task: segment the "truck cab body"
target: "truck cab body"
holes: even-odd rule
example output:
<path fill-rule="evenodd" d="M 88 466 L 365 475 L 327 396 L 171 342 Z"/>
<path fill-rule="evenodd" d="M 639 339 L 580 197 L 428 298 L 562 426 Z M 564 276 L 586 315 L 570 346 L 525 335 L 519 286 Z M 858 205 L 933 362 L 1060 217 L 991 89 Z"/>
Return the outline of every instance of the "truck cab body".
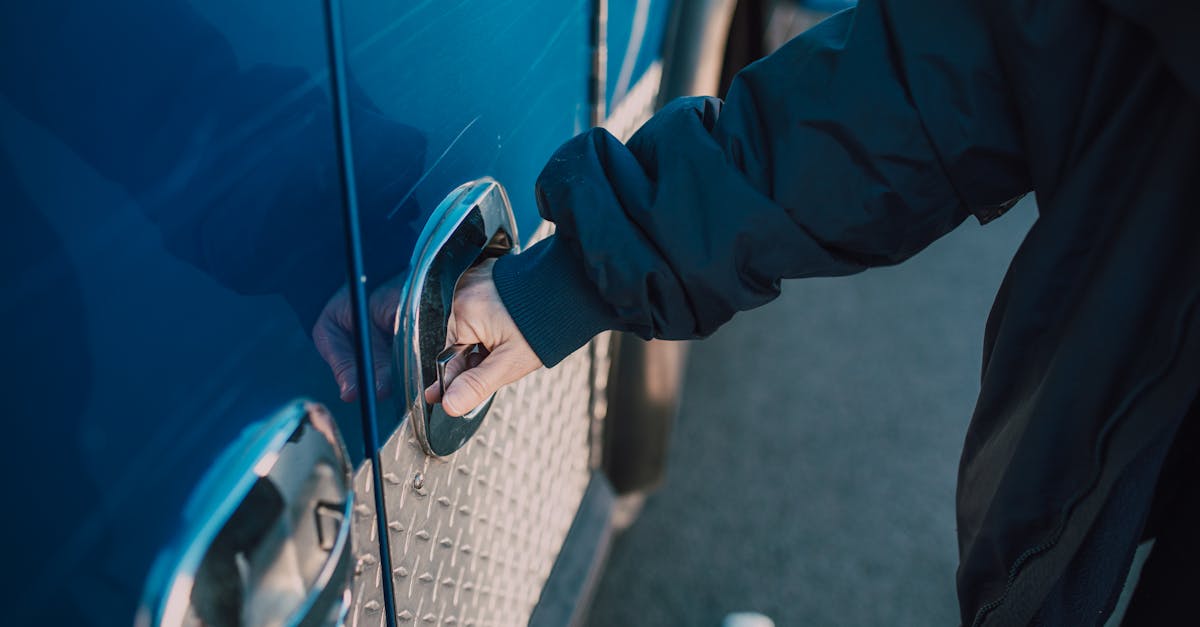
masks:
<path fill-rule="evenodd" d="M 456 273 L 430 279 L 429 268 L 464 268 L 483 256 L 516 251 L 549 231 L 537 214 L 532 182 L 559 143 L 595 124 L 627 137 L 667 95 L 682 95 L 704 67 L 670 68 L 671 50 L 702 48 L 705 36 L 686 29 L 702 13 L 728 24 L 733 3 L 650 0 L 245 3 L 226 0 L 56 0 L 5 6 L 0 24 L 4 66 L 0 84 L 0 194 L 5 206 L 2 320 L 10 335 L 4 390 L 14 404 L 4 465 L 12 489 L 6 613 L 11 624 L 371 624 L 507 624 L 578 621 L 609 536 L 616 492 L 635 492 L 655 483 L 659 460 L 647 471 L 612 470 L 625 437 L 606 440 L 609 399 L 635 398 L 607 388 L 610 379 L 636 381 L 651 349 L 623 340 L 624 379 L 615 375 L 615 338 L 604 335 L 563 364 L 500 392 L 461 443 L 437 451 L 436 410 L 411 392 L 432 380 Z M 507 220 L 471 244 L 486 204 Z M 654 409 L 660 423 L 674 410 L 669 401 Z M 405 301 L 427 313 L 404 317 Z M 359 372 L 340 385 L 331 373 Z M 658 448 L 632 457 L 661 460 Z"/>

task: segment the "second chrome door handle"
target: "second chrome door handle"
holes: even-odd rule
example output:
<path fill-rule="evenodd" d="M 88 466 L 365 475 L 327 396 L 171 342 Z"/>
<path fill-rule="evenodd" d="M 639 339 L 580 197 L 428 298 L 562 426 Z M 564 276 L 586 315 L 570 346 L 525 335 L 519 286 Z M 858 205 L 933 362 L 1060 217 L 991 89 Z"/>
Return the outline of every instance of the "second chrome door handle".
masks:
<path fill-rule="evenodd" d="M 439 406 L 427 403 L 423 391 L 436 380 L 445 393 L 447 367 L 456 356 L 467 357 L 472 346 L 446 348 L 446 327 L 451 310 L 455 286 L 462 274 L 481 260 L 518 251 L 516 224 L 508 198 L 501 185 L 492 179 L 484 178 L 461 186 L 448 195 L 432 214 L 418 241 L 397 312 L 393 349 L 394 371 L 399 378 L 397 388 L 404 391 L 405 403 L 397 408 L 411 421 L 415 438 L 426 453 L 440 457 L 451 455 L 469 441 L 486 416 L 492 397 L 462 417 L 450 417 Z"/>

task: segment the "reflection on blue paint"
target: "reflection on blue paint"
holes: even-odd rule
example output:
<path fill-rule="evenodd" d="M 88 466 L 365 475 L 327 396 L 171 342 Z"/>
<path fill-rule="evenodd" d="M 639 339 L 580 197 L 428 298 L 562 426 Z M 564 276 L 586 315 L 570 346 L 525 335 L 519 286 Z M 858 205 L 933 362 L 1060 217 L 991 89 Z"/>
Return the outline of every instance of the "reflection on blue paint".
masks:
<path fill-rule="evenodd" d="M 317 319 L 350 336 L 351 311 L 336 306 L 348 274 L 320 3 L 157 0 L 46 0 L 34 3 L 7 3 L 0 12 L 0 188 L 7 223 L 0 233 L 0 321 L 9 334 L 3 391 L 8 402 L 10 450 L 3 457 L 10 498 L 8 570 L 22 575 L 6 586 L 6 616 L 11 624 L 129 624 L 151 558 L 174 530 L 185 498 L 209 464 L 243 427 L 299 396 L 330 406 L 356 460 L 363 455 L 357 408 L 341 402 L 330 369 L 313 346 Z M 524 234 L 538 226 L 532 183 L 551 151 L 586 124 L 589 0 L 397 2 L 348 2 L 346 15 L 351 127 L 368 290 L 378 295 L 404 276 L 415 238 L 430 208 L 461 182 L 490 174 L 509 187 Z M 390 334 L 385 307 L 371 331 Z"/>
<path fill-rule="evenodd" d="M 459 2 L 413 2 L 399 12 L 391 0 L 367 0 L 343 3 L 348 69 L 362 89 L 351 95 L 352 102 L 368 101 L 388 119 L 396 119 L 420 129 L 426 140 L 426 155 L 420 175 L 391 181 L 395 168 L 368 155 L 355 136 L 355 159 L 360 195 L 408 199 L 420 208 L 401 212 L 391 220 L 422 228 L 426 216 L 451 190 L 470 180 L 490 175 L 507 187 L 517 217 L 519 233 L 528 237 L 540 223 L 533 192 L 534 179 L 555 149 L 565 140 L 586 128 L 591 0 L 467 0 Z M 390 342 L 399 277 L 394 273 L 396 260 L 409 261 L 411 241 L 399 246 L 386 229 L 393 225 L 363 224 L 367 289 L 371 292 L 374 346 Z M 390 397 L 378 403 L 381 442 L 396 426 L 396 403 Z"/>
<path fill-rule="evenodd" d="M 606 110 L 611 111 L 613 105 L 621 100 L 628 91 L 654 62 L 660 60 L 672 3 L 668 0 L 609 0 L 608 7 L 606 89 Z"/>
<path fill-rule="evenodd" d="M 831 14 L 854 6 L 857 4 L 856 0 L 796 0 L 796 3 L 809 9 L 814 11 Z"/>
<path fill-rule="evenodd" d="M 317 315 L 346 280 L 342 208 L 336 192 L 337 173 L 319 7 L 282 25 L 277 16 L 303 13 L 289 2 L 243 10 L 240 3 L 206 3 L 203 14 L 181 0 L 123 0 L 105 3 L 58 1 L 6 5 L 0 18 L 2 152 L 0 156 L 0 192 L 8 221 L 0 234 L 6 263 L 0 290 L 0 321 L 12 334 L 3 384 L 12 422 L 4 473 L 16 484 L 8 530 L 17 541 L 5 555 L 6 568 L 21 575 L 7 589 L 6 615 L 13 624 L 128 624 L 150 559 L 172 530 L 186 494 L 220 449 L 246 425 L 300 395 L 321 400 L 333 409 L 351 450 L 362 456 L 356 411 L 340 404 L 328 369 L 309 339 Z M 423 172 L 426 138 L 418 129 L 383 115 L 362 96 L 351 111 L 358 150 L 374 167 L 362 173 L 376 194 L 362 197 L 364 231 L 402 250 L 415 240 L 419 209 L 413 200 L 400 204 L 398 219 L 388 219 L 400 190 L 408 189 Z M 407 252 L 378 263 L 390 273 L 403 272 Z"/>

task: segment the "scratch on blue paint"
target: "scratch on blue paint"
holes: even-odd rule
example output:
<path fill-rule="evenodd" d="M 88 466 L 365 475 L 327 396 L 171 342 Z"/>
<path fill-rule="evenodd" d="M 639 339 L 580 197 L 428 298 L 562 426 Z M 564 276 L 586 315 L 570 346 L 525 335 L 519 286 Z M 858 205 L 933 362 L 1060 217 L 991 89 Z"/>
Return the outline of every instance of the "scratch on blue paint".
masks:
<path fill-rule="evenodd" d="M 494 32 L 496 40 L 501 40 L 502 37 L 507 35 L 512 28 L 517 25 L 522 25 L 526 23 L 526 16 L 531 13 L 539 9 L 539 6 L 534 3 L 529 3 L 521 13 L 508 15 L 508 20 L 504 27 Z"/>
<path fill-rule="evenodd" d="M 536 113 L 540 113 L 539 107 L 544 102 L 546 98 L 552 95 L 554 91 L 566 84 L 574 83 L 578 81 L 578 77 L 568 77 L 546 85 L 535 98 L 526 108 L 525 114 L 520 118 L 516 124 L 512 126 L 506 135 L 511 138 L 517 135 L 529 121 L 533 118 Z"/>
<path fill-rule="evenodd" d="M 387 215 L 387 219 L 393 218 L 400 208 L 405 204 L 415 191 L 423 182 L 437 167 L 461 138 L 483 115 L 478 115 L 467 124 L 449 143 L 439 156 L 412 186 L 408 191 Z"/>
<path fill-rule="evenodd" d="M 402 14 L 371 36 L 365 39 L 350 50 L 349 56 L 355 56 L 376 43 L 394 31 L 415 14 L 432 4 L 434 0 L 426 0 Z"/>
<path fill-rule="evenodd" d="M 518 85 L 524 82 L 533 75 L 533 71 L 547 56 L 554 46 L 566 31 L 567 27 L 574 21 L 570 19 L 564 19 L 559 25 L 555 32 L 544 45 L 542 50 L 538 56 L 530 63 L 529 68 L 525 75 L 518 83 Z"/>

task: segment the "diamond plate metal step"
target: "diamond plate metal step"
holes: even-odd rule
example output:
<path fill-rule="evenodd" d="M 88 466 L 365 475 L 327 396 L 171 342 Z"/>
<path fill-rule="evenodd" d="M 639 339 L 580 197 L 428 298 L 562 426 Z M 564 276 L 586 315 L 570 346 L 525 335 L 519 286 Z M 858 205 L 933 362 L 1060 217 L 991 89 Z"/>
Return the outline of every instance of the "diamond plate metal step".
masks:
<path fill-rule="evenodd" d="M 541 370 L 500 391 L 481 429 L 464 447 L 444 460 L 428 457 L 421 451 L 406 420 L 384 444 L 381 455 L 394 581 L 398 624 L 430 625 L 499 626 L 526 624 L 561 548 L 589 481 L 593 390 L 598 381 L 593 379 L 594 359 L 607 364 L 607 334 L 548 370 Z M 353 522 L 354 553 L 357 557 L 350 625 L 381 625 L 385 624 L 370 464 L 369 460 L 354 476 L 358 499 Z"/>

